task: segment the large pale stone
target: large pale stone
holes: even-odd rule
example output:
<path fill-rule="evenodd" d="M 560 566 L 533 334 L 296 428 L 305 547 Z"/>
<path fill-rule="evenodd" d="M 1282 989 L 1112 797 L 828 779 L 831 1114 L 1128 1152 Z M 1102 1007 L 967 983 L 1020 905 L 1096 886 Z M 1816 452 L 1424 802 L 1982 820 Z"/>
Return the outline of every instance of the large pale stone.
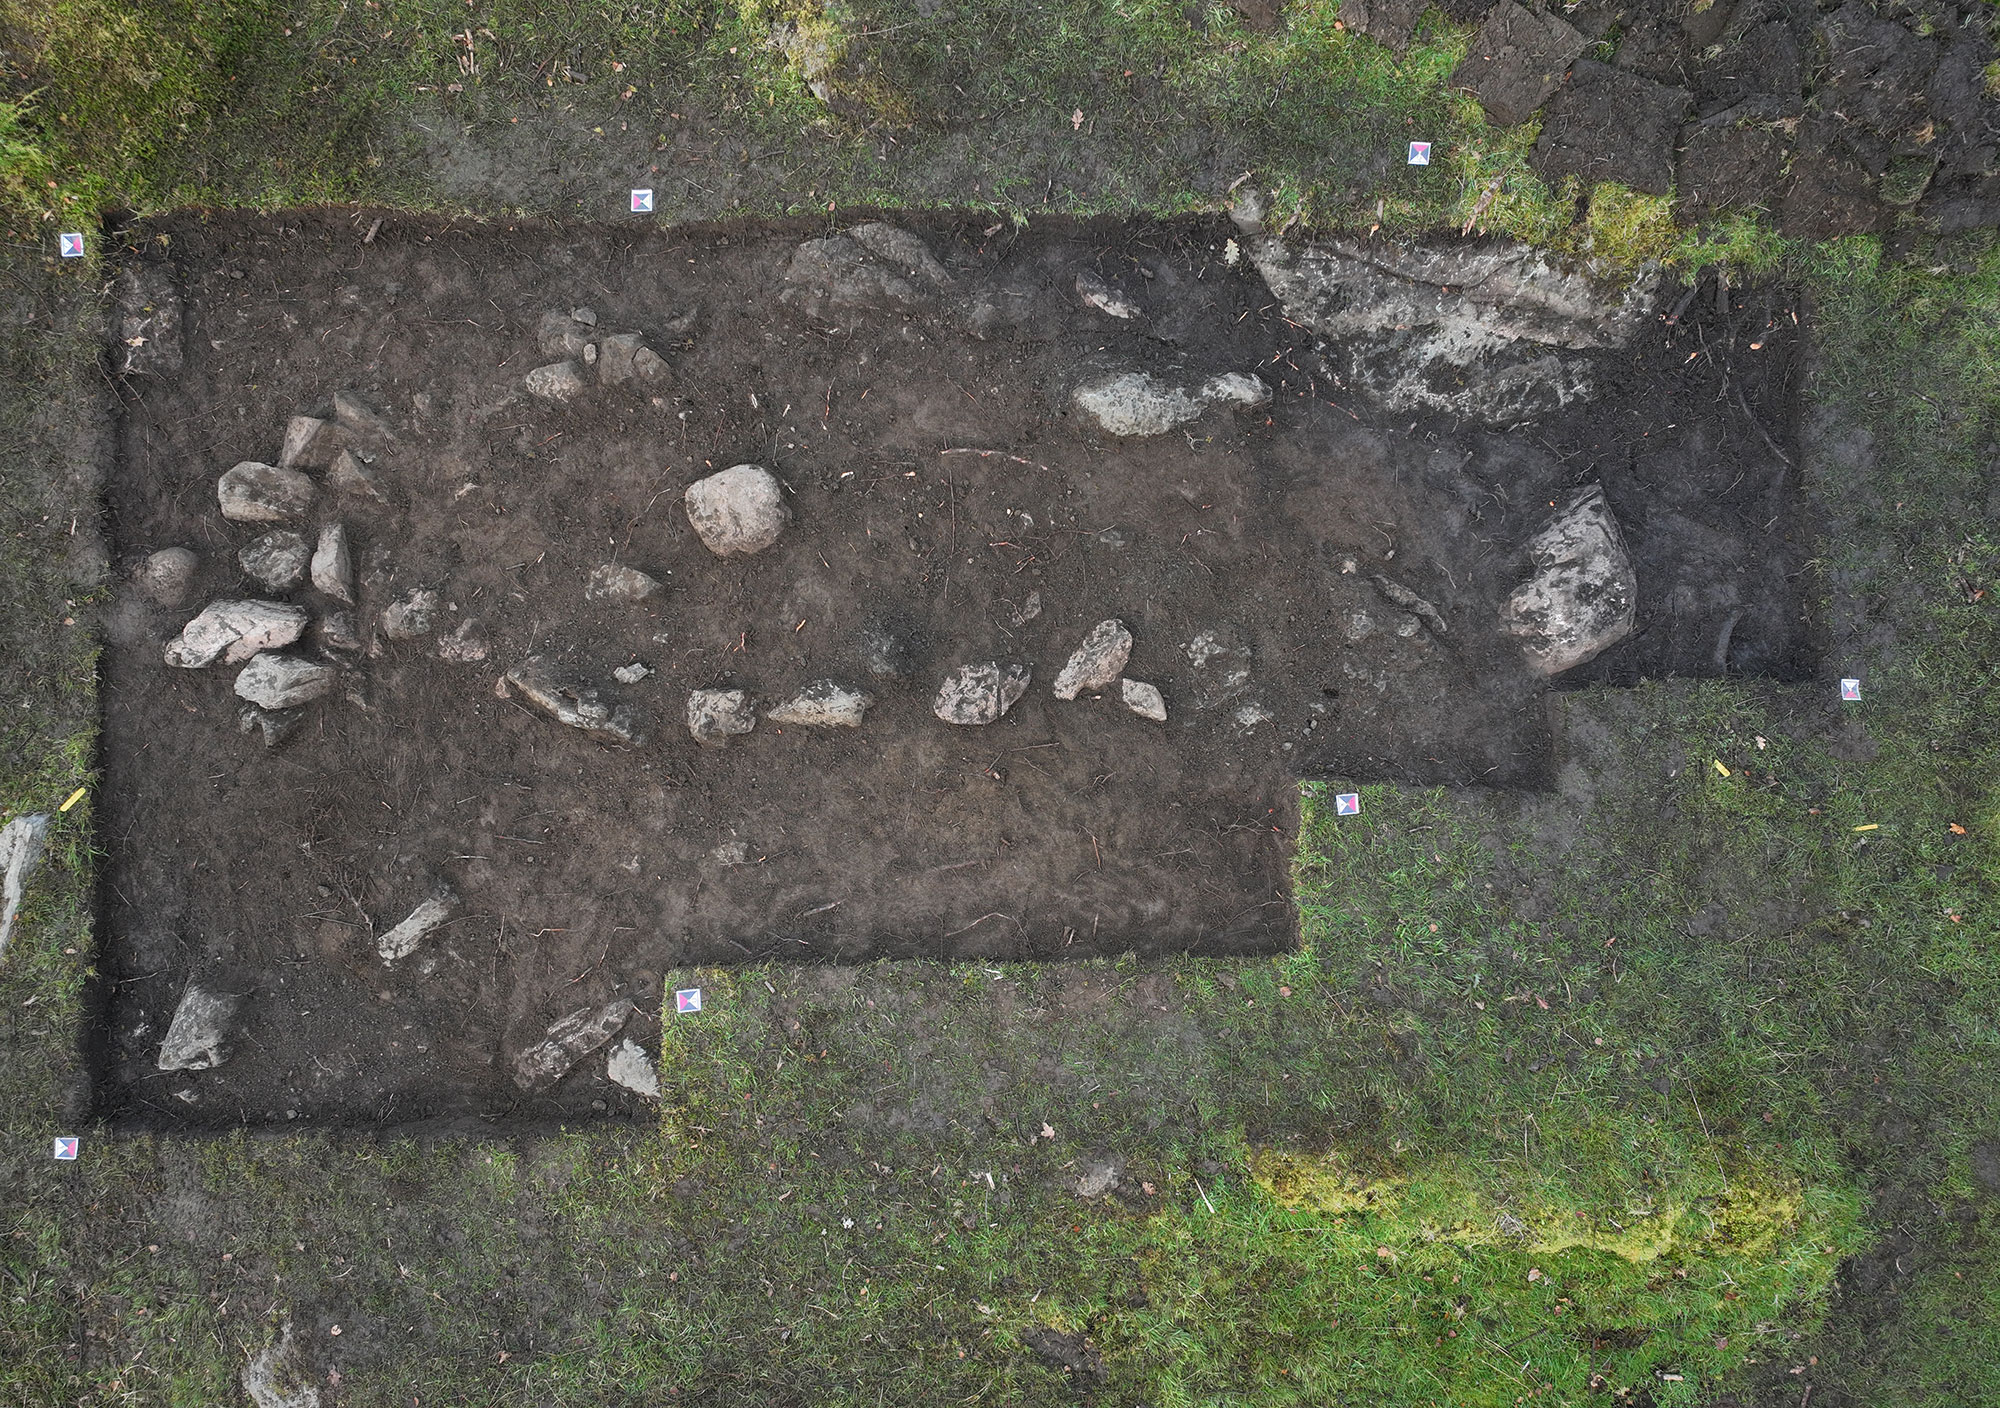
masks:
<path fill-rule="evenodd" d="M 294 589 L 305 576 L 312 553 L 301 534 L 289 529 L 278 529 L 263 535 L 241 549 L 238 554 L 238 561 L 244 572 L 268 591 L 285 592 Z"/>
<path fill-rule="evenodd" d="M 543 1093 L 558 1083 L 579 1060 L 605 1045 L 633 1015 L 637 1007 L 629 999 L 619 998 L 599 1009 L 580 1008 L 550 1026 L 544 1040 L 519 1052 L 512 1067 L 516 1084 L 531 1094 Z"/>
<path fill-rule="evenodd" d="M 732 737 L 750 733 L 755 727 L 755 713 L 747 693 L 742 690 L 701 689 L 690 692 L 686 715 L 688 726 L 693 737 L 703 744 L 720 744 Z"/>
<path fill-rule="evenodd" d="M 353 600 L 353 577 L 351 557 L 344 527 L 338 523 L 322 525 L 311 561 L 311 579 L 315 590 L 338 601 L 351 604 Z"/>
<path fill-rule="evenodd" d="M 296 707 L 324 698 L 339 687 L 339 671 L 332 666 L 295 657 L 266 652 L 252 659 L 237 676 L 234 687 L 237 696 L 266 709 L 278 710 Z"/>
<path fill-rule="evenodd" d="M 1591 486 L 1574 495 L 1528 543 L 1528 551 L 1539 571 L 1514 591 L 1503 611 L 1502 628 L 1520 638 L 1532 670 L 1551 677 L 1585 662 L 1630 635 L 1636 623 L 1637 581 L 1621 532 L 1599 486 Z"/>
<path fill-rule="evenodd" d="M 231 521 L 251 523 L 276 523 L 296 518 L 309 510 L 317 492 L 312 480 L 299 470 L 244 460 L 225 472 L 218 482 L 218 499 L 222 515 Z"/>
<path fill-rule="evenodd" d="M 532 657 L 508 672 L 505 681 L 520 693 L 526 702 L 554 720 L 606 742 L 633 745 L 642 740 L 630 708 L 603 704 L 594 689 L 579 687 L 565 681 L 543 657 Z"/>
<path fill-rule="evenodd" d="M 970 726 L 994 723 L 1025 694 L 1031 677 L 1031 668 L 1025 664 L 988 661 L 961 666 L 944 680 L 932 706 L 937 717 L 947 723 Z"/>
<path fill-rule="evenodd" d="M 1058 699 L 1073 700 L 1081 693 L 1102 689 L 1114 682 L 1123 670 L 1129 658 L 1133 643 L 1131 633 L 1119 619 L 1108 619 L 1097 624 L 1069 659 L 1053 684 L 1052 691 Z"/>
<path fill-rule="evenodd" d="M 180 636 L 168 644 L 164 653 L 165 663 L 176 668 L 202 668 L 220 659 L 229 664 L 243 663 L 260 652 L 290 645 L 302 635 L 311 617 L 304 607 L 260 600 L 219 600 L 212 603 L 184 627 Z"/>
<path fill-rule="evenodd" d="M 873 704 L 873 695 L 848 689 L 829 679 L 821 679 L 806 685 L 789 699 L 766 712 L 766 718 L 778 724 L 818 727 L 860 727 L 867 709 Z"/>
<path fill-rule="evenodd" d="M 384 963 L 392 963 L 410 955 L 428 934 L 448 921 L 457 913 L 460 906 L 458 896 L 448 889 L 422 902 L 402 921 L 377 937 L 378 952 Z"/>
<path fill-rule="evenodd" d="M 50 814 L 39 813 L 13 818 L 0 832 L 0 956 L 4 956 L 24 895 L 26 881 L 44 855 L 46 834 L 51 820 Z"/>
<path fill-rule="evenodd" d="M 704 545 L 719 556 L 757 553 L 775 543 L 791 517 L 778 480 L 762 467 L 754 464 L 740 464 L 693 482 L 685 492 L 686 510 L 692 527 Z"/>
<path fill-rule="evenodd" d="M 157 1057 L 157 1068 L 163 1071 L 203 1070 L 220 1065 L 227 1059 L 227 1028 L 236 1011 L 238 999 L 231 995 L 211 992 L 197 986 L 189 986 L 178 1006 Z"/>

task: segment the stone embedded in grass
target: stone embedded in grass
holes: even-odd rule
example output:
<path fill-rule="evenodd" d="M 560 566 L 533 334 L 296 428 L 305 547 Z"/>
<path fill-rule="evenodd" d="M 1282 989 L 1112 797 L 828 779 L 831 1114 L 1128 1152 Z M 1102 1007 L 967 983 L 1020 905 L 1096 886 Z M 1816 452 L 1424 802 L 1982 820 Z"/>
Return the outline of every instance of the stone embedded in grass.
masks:
<path fill-rule="evenodd" d="M 1128 662 L 1133 643 L 1132 635 L 1120 620 L 1108 619 L 1097 624 L 1069 659 L 1053 683 L 1052 692 L 1059 700 L 1074 700 L 1079 693 L 1102 689 L 1116 680 Z"/>
<path fill-rule="evenodd" d="M 1025 694 L 1032 676 L 1031 667 L 1025 664 L 988 661 L 961 666 L 944 680 L 934 700 L 933 711 L 940 720 L 954 725 L 977 726 L 995 723 Z"/>
<path fill-rule="evenodd" d="M 756 717 L 747 692 L 741 690 L 700 689 L 690 692 L 686 712 L 687 726 L 696 741 L 705 744 L 724 744 L 730 737 L 748 734 L 754 729 Z"/>
<path fill-rule="evenodd" d="M 311 551 L 302 535 L 289 529 L 278 529 L 261 536 L 238 551 L 238 562 L 244 572 L 267 590 L 281 592 L 292 590 L 304 579 L 311 557 Z"/>
<path fill-rule="evenodd" d="M 642 1046 L 627 1036 L 607 1056 L 607 1076 L 614 1083 L 645 1097 L 656 1098 L 661 1094 L 656 1064 Z"/>
<path fill-rule="evenodd" d="M 709 550 L 720 556 L 751 554 L 764 550 L 776 542 L 791 517 L 779 481 L 764 468 L 754 464 L 739 464 L 691 483 L 685 492 L 686 511 L 695 533 Z"/>
<path fill-rule="evenodd" d="M 600 700 L 596 690 L 565 682 L 544 657 L 532 657 L 507 672 L 504 682 L 518 690 L 528 703 L 557 722 L 609 743 L 636 745 L 643 740 L 633 713 L 627 706 L 609 706 Z"/>
<path fill-rule="evenodd" d="M 845 688 L 830 679 L 821 679 L 806 685 L 789 699 L 767 711 L 765 717 L 774 723 L 818 727 L 860 727 L 867 709 L 875 702 L 870 694 Z"/>
<path fill-rule="evenodd" d="M 259 653 L 291 644 L 303 634 L 311 615 L 303 606 L 256 600 L 217 600 L 184 626 L 180 636 L 165 647 L 165 664 L 178 668 L 203 668 L 220 659 L 226 664 L 239 664 Z"/>
<path fill-rule="evenodd" d="M 255 704 L 246 703 L 238 713 L 238 732 L 245 735 L 259 735 L 266 750 L 275 750 L 295 736 L 304 718 L 304 711 L 296 709 L 270 710 Z"/>
<path fill-rule="evenodd" d="M 183 547 L 170 547 L 153 552 L 142 562 L 135 576 L 135 582 L 140 592 L 157 605 L 170 608 L 183 606 L 191 593 L 199 562 L 195 553 Z"/>
<path fill-rule="evenodd" d="M 1122 703 L 1134 713 L 1156 722 L 1166 722 L 1168 715 L 1162 692 L 1153 684 L 1127 679 L 1120 681 Z"/>
<path fill-rule="evenodd" d="M 1087 1200 L 1102 1198 L 1115 1190 L 1123 1177 L 1123 1166 L 1118 1160 L 1098 1160 L 1089 1164 L 1077 1181 L 1076 1190 L 1078 1196 Z"/>
<path fill-rule="evenodd" d="M 48 813 L 38 813 L 14 818 L 0 831 L 0 956 L 4 954 L 15 924 L 27 880 L 39 863 L 44 852 L 47 829 L 52 819 Z"/>
<path fill-rule="evenodd" d="M 189 986 L 177 1008 L 157 1057 L 157 1068 L 162 1071 L 193 1071 L 211 1069 L 224 1063 L 228 1056 L 227 1029 L 237 1009 L 239 999 L 233 995 L 211 992 L 198 986 Z"/>
<path fill-rule="evenodd" d="M 353 602 L 353 568 L 344 526 L 337 522 L 321 526 L 311 561 L 311 578 L 314 589 L 326 596 L 348 604 Z"/>
<path fill-rule="evenodd" d="M 376 938 L 378 952 L 385 965 L 409 956 L 429 934 L 452 918 L 460 908 L 459 896 L 448 888 L 444 888 L 421 903 L 403 920 Z"/>
<path fill-rule="evenodd" d="M 301 471 L 244 460 L 224 472 L 217 484 L 218 501 L 223 516 L 233 522 L 256 523 L 278 523 L 299 517 L 310 509 L 317 491 L 313 481 Z"/>
<path fill-rule="evenodd" d="M 585 584 L 584 595 L 586 600 L 608 600 L 635 602 L 657 595 L 662 589 L 662 584 L 650 575 L 627 566 L 615 564 L 604 564 L 594 568 Z"/>
<path fill-rule="evenodd" d="M 325 420 L 308 416 L 293 416 L 288 420 L 277 465 L 285 469 L 306 469 L 323 468 L 330 460 L 334 435 L 328 431 Z"/>
<path fill-rule="evenodd" d="M 1502 630 L 1521 639 L 1532 670 L 1549 677 L 1584 663 L 1631 634 L 1636 624 L 1637 580 L 1619 526 L 1597 484 L 1576 493 L 1526 545 L 1539 571 L 1515 590 L 1502 612 Z"/>
<path fill-rule="evenodd" d="M 238 697 L 269 710 L 284 710 L 304 705 L 326 697 L 338 689 L 340 672 L 330 665 L 266 651 L 254 657 L 237 676 L 233 689 Z"/>
<path fill-rule="evenodd" d="M 392 640 L 405 641 L 421 638 L 433 630 L 436 616 L 442 605 L 438 592 L 422 587 L 412 589 L 396 599 L 382 611 L 380 619 L 383 632 Z"/>
<path fill-rule="evenodd" d="M 244 1393 L 254 1408 L 321 1408 L 321 1398 L 312 1369 L 303 1363 L 294 1347 L 292 1323 L 287 1318 L 277 1341 L 265 1346 L 244 1365 L 240 1378 Z"/>
<path fill-rule="evenodd" d="M 629 999 L 619 998 L 596 1010 L 581 1007 L 550 1026 L 544 1040 L 519 1052 L 513 1064 L 513 1079 L 527 1093 L 538 1094 L 553 1088 L 579 1061 L 606 1044 L 632 1016 L 637 1007 Z"/>
<path fill-rule="evenodd" d="M 549 364 L 529 371 L 524 380 L 525 389 L 534 396 L 555 403 L 567 403 L 582 395 L 587 385 L 582 367 L 578 362 L 570 360 Z"/>

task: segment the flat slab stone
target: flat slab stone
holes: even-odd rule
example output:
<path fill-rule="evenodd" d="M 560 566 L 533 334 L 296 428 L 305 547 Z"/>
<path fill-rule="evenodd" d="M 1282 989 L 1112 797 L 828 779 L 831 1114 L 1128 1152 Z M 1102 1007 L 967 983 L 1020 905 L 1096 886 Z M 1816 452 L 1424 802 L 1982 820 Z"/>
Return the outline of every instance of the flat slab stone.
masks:
<path fill-rule="evenodd" d="M 219 660 L 227 664 L 241 664 L 263 651 L 281 648 L 298 640 L 310 620 L 310 613 L 302 606 L 253 599 L 214 601 L 184 627 L 179 637 L 167 645 L 164 654 L 166 664 L 178 668 L 203 668 Z"/>
<path fill-rule="evenodd" d="M 582 1059 L 609 1042 L 637 1010 L 629 999 L 619 998 L 598 1009 L 579 1008 L 550 1026 L 545 1039 L 519 1052 L 512 1066 L 515 1083 L 529 1094 L 540 1094 L 554 1087 Z"/>
<path fill-rule="evenodd" d="M 527 704 L 554 720 L 607 743 L 635 745 L 644 740 L 633 713 L 627 706 L 605 704 L 593 689 L 569 682 L 546 658 L 533 657 L 507 672 L 505 679 Z"/>
<path fill-rule="evenodd" d="M 38 866 L 44 853 L 47 830 L 52 819 L 49 814 L 31 814 L 14 818 L 0 829 L 0 956 L 4 956 L 14 928 L 28 878 Z"/>
<path fill-rule="evenodd" d="M 1637 581 L 1623 535 L 1598 485 L 1577 492 L 1527 544 L 1538 571 L 1512 594 L 1503 613 L 1503 630 L 1520 638 L 1531 667 L 1550 677 L 1586 662 L 1632 633 L 1636 620 Z"/>
<path fill-rule="evenodd" d="M 314 482 L 301 471 L 245 460 L 225 471 L 218 482 L 218 499 L 222 515 L 231 521 L 250 523 L 277 523 L 297 518 L 309 510 L 317 492 Z"/>
<path fill-rule="evenodd" d="M 339 670 L 330 665 L 265 651 L 254 657 L 237 676 L 234 687 L 237 696 L 266 709 L 279 710 L 297 707 L 327 697 L 339 687 Z"/>
<path fill-rule="evenodd" d="M 943 722 L 965 726 L 978 726 L 996 722 L 1025 694 L 1031 678 L 1031 667 L 1021 663 L 988 661 L 961 666 L 944 680 L 933 702 L 933 712 Z"/>
<path fill-rule="evenodd" d="M 228 1029 L 240 1002 L 236 996 L 210 991 L 198 986 L 189 986 L 177 1007 L 168 1031 L 159 1051 L 156 1064 L 161 1071 L 186 1071 L 211 1069 L 224 1063 L 228 1057 Z"/>

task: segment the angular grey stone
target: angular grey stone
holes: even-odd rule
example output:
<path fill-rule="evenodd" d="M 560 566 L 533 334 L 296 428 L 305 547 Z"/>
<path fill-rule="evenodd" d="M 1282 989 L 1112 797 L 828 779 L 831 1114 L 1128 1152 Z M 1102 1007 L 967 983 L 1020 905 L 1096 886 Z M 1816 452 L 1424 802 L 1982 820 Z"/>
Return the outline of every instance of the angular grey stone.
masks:
<path fill-rule="evenodd" d="M 322 647 L 341 652 L 359 651 L 364 643 L 361 637 L 355 613 L 344 609 L 334 609 L 325 613 L 318 622 L 316 638 Z"/>
<path fill-rule="evenodd" d="M 299 517 L 310 508 L 317 492 L 313 481 L 300 471 L 244 460 L 225 472 L 218 481 L 218 499 L 222 515 L 230 521 L 252 523 L 276 523 Z"/>
<path fill-rule="evenodd" d="M 1099 376 L 1077 386 L 1072 394 L 1073 403 L 1096 421 L 1105 432 L 1122 437 L 1146 437 L 1159 435 L 1199 418 L 1205 403 L 1185 390 L 1161 381 L 1143 372 L 1130 371 Z"/>
<path fill-rule="evenodd" d="M 1502 613 L 1502 630 L 1521 639 L 1532 670 L 1551 677 L 1585 662 L 1630 635 L 1636 623 L 1637 581 L 1621 532 L 1599 486 L 1592 485 L 1576 493 L 1528 543 L 1527 549 L 1539 571 L 1514 591 Z"/>
<path fill-rule="evenodd" d="M 342 391 L 334 394 L 335 419 L 339 427 L 353 437 L 381 442 L 390 442 L 396 439 L 395 433 L 384 418 L 352 394 Z"/>
<path fill-rule="evenodd" d="M 233 689 L 238 697 L 272 711 L 294 708 L 328 696 L 339 688 L 340 673 L 334 666 L 269 652 L 254 657 L 237 676 Z"/>
<path fill-rule="evenodd" d="M 1087 305 L 1117 319 L 1128 320 L 1139 318 L 1142 314 L 1140 306 L 1110 285 L 1094 271 L 1086 269 L 1079 272 L 1074 279 L 1074 289 L 1081 301 Z"/>
<path fill-rule="evenodd" d="M 935 308 L 939 293 L 951 278 L 917 237 L 877 221 L 846 232 L 800 244 L 787 265 L 779 300 L 817 321 L 831 324 L 854 323 L 857 315 L 872 312 L 918 313 Z"/>
<path fill-rule="evenodd" d="M 775 723 L 816 727 L 859 727 L 874 698 L 867 693 L 844 688 L 831 679 L 821 679 L 806 685 L 792 697 L 766 712 L 765 717 Z"/>
<path fill-rule="evenodd" d="M 1166 722 L 1168 715 L 1162 692 L 1153 684 L 1123 678 L 1120 682 L 1122 701 L 1129 710 L 1145 718 L 1158 722 Z"/>
<path fill-rule="evenodd" d="M 755 712 L 746 691 L 703 689 L 690 691 L 686 711 L 687 726 L 695 740 L 704 744 L 722 744 L 732 737 L 750 733 L 755 727 Z"/>
<path fill-rule="evenodd" d="M 642 663 L 635 662 L 616 668 L 612 672 L 615 680 L 622 684 L 631 685 L 639 683 L 653 673 L 651 669 Z"/>
<path fill-rule="evenodd" d="M 119 370 L 125 374 L 177 375 L 183 367 L 182 305 L 171 267 L 162 261 L 130 264 L 120 273 L 115 285 Z"/>
<path fill-rule="evenodd" d="M 581 365 L 575 361 L 563 361 L 536 368 L 528 372 L 524 380 L 525 389 L 531 394 L 550 402 L 565 403 L 573 400 L 584 392 L 587 385 Z"/>
<path fill-rule="evenodd" d="M 940 720 L 951 724 L 971 726 L 991 724 L 1001 717 L 1025 694 L 1032 675 L 1031 667 L 1023 664 L 988 661 L 961 666 L 944 680 L 934 700 L 933 711 Z"/>
<path fill-rule="evenodd" d="M 378 953 L 385 965 L 409 956 L 427 935 L 451 919 L 460 909 L 460 898 L 448 888 L 443 888 L 436 894 L 420 903 L 406 918 L 392 928 L 377 936 Z"/>
<path fill-rule="evenodd" d="M 157 1056 L 157 1068 L 163 1071 L 206 1070 L 222 1064 L 228 1058 L 227 1029 L 238 1007 L 238 997 L 216 993 L 192 985 L 185 990 Z"/>
<path fill-rule="evenodd" d="M 646 350 L 642 336 L 638 334 L 617 334 L 604 338 L 596 366 L 600 382 L 604 384 L 618 384 L 632 379 L 635 374 L 635 360 L 640 352 Z"/>
<path fill-rule="evenodd" d="M 720 556 L 757 553 L 775 543 L 791 517 L 778 480 L 758 464 L 739 464 L 691 483 L 685 492 L 686 512 L 697 536 L 709 550 Z"/>
<path fill-rule="evenodd" d="M 144 560 L 135 576 L 135 581 L 141 593 L 160 606 L 172 608 L 184 605 L 191 592 L 199 561 L 195 553 L 183 547 L 170 547 L 153 552 Z"/>
<path fill-rule="evenodd" d="M 282 592 L 294 589 L 305 576 L 312 553 L 301 534 L 289 529 L 278 529 L 263 535 L 239 550 L 238 561 L 244 572 L 268 590 Z"/>
<path fill-rule="evenodd" d="M 572 309 L 571 317 L 577 324 L 587 327 L 594 328 L 598 320 L 595 310 L 587 306 L 579 306 Z"/>
<path fill-rule="evenodd" d="M 556 721 L 605 742 L 632 745 L 643 741 L 631 710 L 625 706 L 609 706 L 600 701 L 595 690 L 565 683 L 543 657 L 533 657 L 507 672 L 505 682 L 519 690 L 527 702 Z"/>
<path fill-rule="evenodd" d="M 642 381 L 651 381 L 663 378 L 667 371 L 667 366 L 663 359 L 649 348 L 641 347 L 634 355 L 632 365 L 633 375 Z"/>
<path fill-rule="evenodd" d="M 344 527 L 337 522 L 321 526 L 311 561 L 311 577 L 314 590 L 343 603 L 353 604 L 353 568 Z"/>
<path fill-rule="evenodd" d="M 165 647 L 164 663 L 177 668 L 203 668 L 219 659 L 228 664 L 242 663 L 258 653 L 290 644 L 302 635 L 311 617 L 304 607 L 258 600 L 217 600 L 184 626 L 181 635 Z"/>
<path fill-rule="evenodd" d="M 520 1052 L 513 1063 L 513 1077 L 521 1089 L 534 1095 L 552 1089 L 578 1061 L 607 1044 L 637 1009 L 631 1000 L 619 997 L 600 1009 L 580 1008 L 551 1025 L 544 1040 Z"/>
<path fill-rule="evenodd" d="M 404 593 L 382 611 L 380 619 L 383 633 L 393 640 L 406 642 L 430 634 L 442 601 L 434 590 L 418 587 Z"/>
<path fill-rule="evenodd" d="M 377 503 L 387 502 L 373 471 L 352 450 L 342 450 L 335 457 L 327 476 L 328 487 L 338 494 L 351 498 L 371 500 Z"/>
<path fill-rule="evenodd" d="M 657 1098 L 660 1093 L 658 1072 L 654 1061 L 642 1046 L 627 1036 L 607 1056 L 607 1077 L 614 1083 L 645 1097 Z"/>
<path fill-rule="evenodd" d="M 662 590 L 662 584 L 648 574 L 626 566 L 614 564 L 604 564 L 594 568 L 585 584 L 584 595 L 587 600 L 612 600 L 630 602 L 642 600 L 657 594 Z"/>
<path fill-rule="evenodd" d="M 48 813 L 17 816 L 0 829 L 0 956 L 4 956 L 24 895 L 26 881 L 38 866 L 45 850 L 46 834 L 52 819 Z"/>
<path fill-rule="evenodd" d="M 1119 619 L 1109 619 L 1096 624 L 1061 670 L 1051 689 L 1057 699 L 1074 700 L 1080 692 L 1100 690 L 1116 680 L 1128 661 L 1133 643 L 1131 633 Z"/>
<path fill-rule="evenodd" d="M 287 1320 L 277 1341 L 261 1349 L 244 1367 L 241 1376 L 242 1389 L 254 1408 L 321 1408 L 321 1399 L 311 1371 L 298 1362 L 291 1322 Z"/>
<path fill-rule="evenodd" d="M 298 709 L 270 710 L 255 704 L 245 703 L 238 714 L 238 731 L 245 735 L 259 734 L 266 750 L 276 750 L 296 734 L 304 718 L 304 712 Z"/>
<path fill-rule="evenodd" d="M 579 357 L 590 340 L 590 330 L 577 323 L 571 315 L 556 311 L 549 311 L 542 315 L 537 327 L 537 345 L 541 355 L 568 359 Z"/>
<path fill-rule="evenodd" d="M 293 416 L 288 420 L 278 461 L 278 467 L 289 469 L 311 469 L 324 467 L 330 460 L 334 436 L 327 430 L 325 420 L 307 416 Z"/>

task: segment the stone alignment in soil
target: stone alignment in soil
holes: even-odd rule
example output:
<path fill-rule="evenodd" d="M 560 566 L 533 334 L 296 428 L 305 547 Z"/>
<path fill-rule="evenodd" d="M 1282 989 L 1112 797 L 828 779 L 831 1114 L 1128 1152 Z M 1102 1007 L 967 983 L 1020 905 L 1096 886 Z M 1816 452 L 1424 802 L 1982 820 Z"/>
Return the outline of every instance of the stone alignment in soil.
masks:
<path fill-rule="evenodd" d="M 342 217 L 166 221 L 132 240 L 178 288 L 183 366 L 128 379 L 110 507 L 127 583 L 109 615 L 104 667 L 107 846 L 101 1090 L 107 1114 L 134 1125 L 557 1117 L 642 1103 L 606 1078 L 606 1053 L 653 1046 L 662 976 L 685 965 L 1276 950 L 1296 933 L 1288 882 L 1299 775 L 1535 787 L 1551 767 L 1539 676 L 1499 622 L 1552 508 L 1600 483 L 1637 568 L 1638 629 L 1560 683 L 1664 673 L 1793 672 L 1803 658 L 1784 458 L 1798 329 L 1782 290 L 1702 298 L 1592 362 L 1596 397 L 1514 428 L 1373 412 L 1367 389 L 1335 382 L 1341 353 L 1286 316 L 1223 225 L 1052 224 L 1024 230 L 944 217 L 893 228 L 509 229 L 390 223 L 369 243 Z M 313 624 L 276 654 L 332 670 L 251 683 L 325 694 L 248 709 L 240 664 L 169 668 L 162 652 L 213 601 L 304 606 Z M 699 539 L 683 501 L 688 485 L 741 463 L 768 469 L 783 499 L 771 546 L 721 557 Z M 288 433 L 312 503 L 277 523 L 225 519 L 217 483 L 238 462 L 279 463 Z M 996 723 L 944 723 L 938 693 L 948 675 L 987 663 L 1030 679 Z M 1174 423 L 1157 435 L 1108 435 L 1072 393 L 1133 376 Z M 179 1034 L 205 1067 L 161 1071 L 160 1046 L 189 992 L 227 1017 L 218 1044 Z M 288 540 L 239 556 L 280 528 L 312 550 L 301 577 Z"/>

